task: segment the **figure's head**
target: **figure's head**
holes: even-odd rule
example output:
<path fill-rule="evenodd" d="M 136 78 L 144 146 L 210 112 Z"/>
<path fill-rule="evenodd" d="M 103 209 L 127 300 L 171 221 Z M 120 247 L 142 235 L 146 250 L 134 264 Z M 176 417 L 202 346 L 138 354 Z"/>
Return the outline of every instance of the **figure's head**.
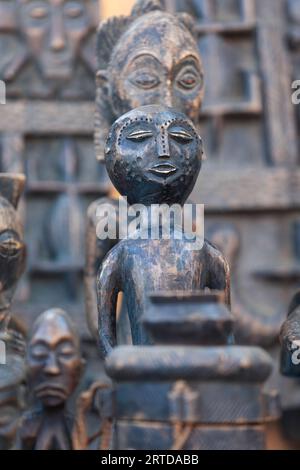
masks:
<path fill-rule="evenodd" d="M 143 0 L 138 2 L 130 17 L 114 18 L 100 25 L 97 41 L 98 43 L 97 54 L 99 70 L 97 74 L 98 86 L 111 109 L 112 121 L 124 113 L 136 107 L 153 104 L 172 107 L 184 113 L 196 122 L 202 104 L 204 88 L 202 63 L 193 30 L 193 20 L 186 14 L 173 15 L 164 11 L 159 1 L 155 0 Z M 98 90 L 98 113 L 102 112 Z"/>
<path fill-rule="evenodd" d="M 19 6 L 19 22 L 21 30 L 27 40 L 31 52 L 39 67 L 44 78 L 57 80 L 62 79 L 68 79 L 72 78 L 74 63 L 82 41 L 88 34 L 94 26 L 93 9 L 94 0 L 18 0 Z"/>
<path fill-rule="evenodd" d="M 156 105 L 139 107 L 127 113 L 119 118 L 112 126 L 107 142 L 105 153 L 105 160 L 108 173 L 113 183 L 122 196 L 127 196 L 129 204 L 141 203 L 146 205 L 164 203 L 171 204 L 176 203 L 183 204 L 193 189 L 200 170 L 203 152 L 202 147 L 202 141 L 190 119 L 183 114 L 172 109 Z"/>
<path fill-rule="evenodd" d="M 63 406 L 68 398 L 73 392 L 78 384 L 80 379 L 83 363 L 81 358 L 79 337 L 70 318 L 63 310 L 57 309 L 52 309 L 45 312 L 38 317 L 33 326 L 30 335 L 27 356 L 27 364 L 30 384 L 35 395 L 39 399 L 45 407 L 56 407 Z"/>
<path fill-rule="evenodd" d="M 0 317 L 2 312 L 9 310 L 14 292 L 18 281 L 24 270 L 25 264 L 25 246 L 23 242 L 23 232 L 21 224 L 16 211 L 19 199 L 22 193 L 25 181 L 24 175 L 18 174 L 13 174 L 1 173 L 0 176 Z"/>

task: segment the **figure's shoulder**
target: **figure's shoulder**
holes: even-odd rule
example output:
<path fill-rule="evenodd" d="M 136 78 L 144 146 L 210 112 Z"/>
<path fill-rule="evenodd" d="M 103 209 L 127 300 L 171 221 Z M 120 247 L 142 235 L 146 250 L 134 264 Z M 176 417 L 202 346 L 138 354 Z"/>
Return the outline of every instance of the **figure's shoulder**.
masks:
<path fill-rule="evenodd" d="M 214 260 L 215 263 L 224 266 L 227 270 L 228 265 L 227 261 L 225 257 L 219 249 L 213 244 L 207 240 L 205 238 L 203 248 L 205 254 L 209 259 Z"/>
<path fill-rule="evenodd" d="M 118 211 L 118 201 L 115 199 L 108 197 L 101 197 L 90 204 L 87 211 L 87 216 L 89 221 L 94 223 L 96 226 L 97 219 L 100 215 L 100 212 L 101 208 L 104 209 L 110 207 L 114 209 L 116 211 Z"/>

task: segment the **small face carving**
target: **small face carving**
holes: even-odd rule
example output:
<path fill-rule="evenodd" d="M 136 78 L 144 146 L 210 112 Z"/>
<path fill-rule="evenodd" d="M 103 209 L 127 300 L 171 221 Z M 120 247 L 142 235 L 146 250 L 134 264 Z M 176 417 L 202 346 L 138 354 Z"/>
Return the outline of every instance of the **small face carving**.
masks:
<path fill-rule="evenodd" d="M 69 79 L 72 77 L 74 61 L 79 49 L 80 44 L 91 28 L 91 20 L 84 0 L 42 0 L 18 0 L 21 4 L 20 14 L 21 28 L 30 46 L 31 52 L 38 64 L 44 77 L 48 79 Z"/>
<path fill-rule="evenodd" d="M 175 16 L 160 12 L 155 12 L 142 17 L 133 23 L 130 29 L 123 35 L 112 56 L 109 77 L 111 81 L 111 100 L 116 117 L 134 108 L 145 105 L 156 104 L 172 107 L 184 113 L 193 120 L 197 118 L 203 97 L 203 69 L 197 46 L 190 32 Z"/>
<path fill-rule="evenodd" d="M 20 227 L 15 209 L 5 199 L 0 197 L 0 282 L 0 317 L 1 315 L 1 311 L 5 311 L 9 309 L 16 286 L 19 279 L 24 270 L 25 262 L 25 246 L 22 240 L 22 232 Z"/>
<path fill-rule="evenodd" d="M 184 203 L 194 186 L 201 167 L 202 151 L 202 142 L 191 121 L 182 114 L 169 108 L 163 108 L 157 105 L 142 107 L 132 111 L 119 118 L 113 126 L 106 146 L 106 164 L 108 172 L 115 186 L 123 196 L 127 196 L 130 204 L 141 203 L 145 204 L 172 203 Z"/>
<path fill-rule="evenodd" d="M 29 375 L 29 379 L 35 395 L 42 403 L 46 407 L 56 407 L 63 406 L 67 399 L 72 393 L 76 387 L 79 381 L 81 372 L 82 364 L 78 337 L 74 330 L 70 320 L 64 312 L 60 310 L 49 310 L 40 316 L 34 325 L 29 344 L 27 360 Z"/>

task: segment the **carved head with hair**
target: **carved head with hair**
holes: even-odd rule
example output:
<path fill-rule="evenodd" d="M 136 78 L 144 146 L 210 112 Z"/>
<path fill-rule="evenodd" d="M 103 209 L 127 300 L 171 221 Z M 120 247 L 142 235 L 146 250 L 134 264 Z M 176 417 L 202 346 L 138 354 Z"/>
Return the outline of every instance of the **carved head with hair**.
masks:
<path fill-rule="evenodd" d="M 99 160 L 103 160 L 103 146 L 110 126 L 114 120 L 124 113 L 140 106 L 154 104 L 172 107 L 184 113 L 192 120 L 196 121 L 202 103 L 204 89 L 202 64 L 195 37 L 193 19 L 188 15 L 183 13 L 175 15 L 165 12 L 159 0 L 140 0 L 136 4 L 129 17 L 115 17 L 101 24 L 97 34 L 97 60 L 98 58 L 96 129 L 95 133 L 97 156 Z"/>

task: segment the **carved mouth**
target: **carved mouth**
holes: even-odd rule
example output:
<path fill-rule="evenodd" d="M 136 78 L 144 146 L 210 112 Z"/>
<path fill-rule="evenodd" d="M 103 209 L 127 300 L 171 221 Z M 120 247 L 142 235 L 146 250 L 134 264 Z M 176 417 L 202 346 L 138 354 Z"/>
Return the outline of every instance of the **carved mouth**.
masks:
<path fill-rule="evenodd" d="M 167 176 L 177 171 L 177 167 L 172 164 L 168 163 L 160 163 L 155 165 L 149 170 L 149 171 L 160 176 Z"/>
<path fill-rule="evenodd" d="M 64 388 L 58 384 L 54 384 L 46 383 L 47 384 L 42 384 L 36 388 L 35 393 L 36 391 L 36 395 L 38 398 L 51 397 L 55 398 L 53 397 L 64 399 L 66 398 L 66 392 Z"/>

